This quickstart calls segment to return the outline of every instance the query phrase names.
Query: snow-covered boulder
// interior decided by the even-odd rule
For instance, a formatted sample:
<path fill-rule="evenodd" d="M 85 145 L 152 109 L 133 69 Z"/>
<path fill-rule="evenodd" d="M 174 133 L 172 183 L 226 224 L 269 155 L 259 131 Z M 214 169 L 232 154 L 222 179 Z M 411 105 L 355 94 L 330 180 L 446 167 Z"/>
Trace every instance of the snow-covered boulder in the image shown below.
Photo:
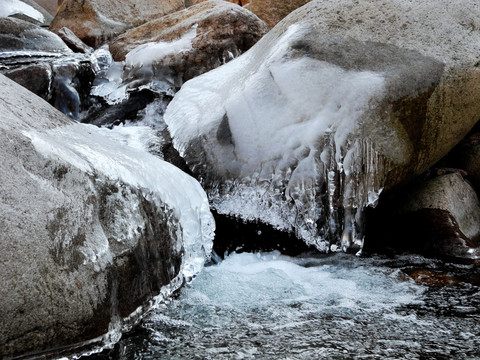
<path fill-rule="evenodd" d="M 52 22 L 53 17 L 48 11 L 38 4 L 33 0 L 3 0 L 0 4 L 0 17 L 12 17 L 17 18 L 33 23 L 37 25 L 47 26 Z"/>
<path fill-rule="evenodd" d="M 129 70 L 125 76 L 145 68 L 154 68 L 152 72 L 162 73 L 171 77 L 178 76 L 184 81 L 206 72 L 231 60 L 246 51 L 258 41 L 267 31 L 266 25 L 257 16 L 237 5 L 221 0 L 210 0 L 154 20 L 133 29 L 121 35 L 108 45 L 115 61 L 125 61 L 125 67 Z"/>
<path fill-rule="evenodd" d="M 142 24 L 153 19 L 185 8 L 183 0 L 145 0 L 141 1 L 133 0 L 64 0 L 50 26 L 51 31 L 59 30 L 64 27 L 71 29 L 80 39 L 90 46 L 97 47 L 128 29 Z"/>
<path fill-rule="evenodd" d="M 449 1 L 444 0 L 426 1 L 386 0 L 381 3 L 349 0 L 311 1 L 284 19 L 245 54 L 221 67 L 187 82 L 169 105 L 164 117 L 173 137 L 175 146 L 206 189 L 214 208 L 220 213 L 261 221 L 290 232 L 325 251 L 362 247 L 362 214 L 365 207 L 375 205 L 382 190 L 393 188 L 428 169 L 462 139 L 480 117 L 480 70 L 478 66 L 480 50 L 480 7 L 475 0 Z"/>
<path fill-rule="evenodd" d="M 2 148 L 0 199 L 0 320 L 0 358 L 67 347 L 86 341 L 116 341 L 122 328 L 138 318 L 156 295 L 168 294 L 193 277 L 202 267 L 211 250 L 214 224 L 206 195 L 196 180 L 144 150 L 141 143 L 132 143 L 135 133 L 117 132 L 78 123 L 66 117 L 41 99 L 0 74 L 0 140 Z"/>

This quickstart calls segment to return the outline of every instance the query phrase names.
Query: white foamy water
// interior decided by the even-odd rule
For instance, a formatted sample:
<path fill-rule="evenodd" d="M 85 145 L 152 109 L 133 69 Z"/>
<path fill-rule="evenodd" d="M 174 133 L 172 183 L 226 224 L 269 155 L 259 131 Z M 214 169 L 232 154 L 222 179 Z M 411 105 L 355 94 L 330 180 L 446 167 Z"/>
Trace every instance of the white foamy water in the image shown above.
<path fill-rule="evenodd" d="M 355 257 L 344 254 L 307 256 L 294 258 L 274 252 L 257 254 L 232 254 L 220 264 L 206 267 L 192 283 L 182 289 L 178 297 L 169 304 L 159 308 L 135 331 L 122 339 L 115 349 L 88 360 L 167 359 L 421 359 L 480 359 L 480 340 L 476 334 L 480 333 L 480 291 L 478 286 L 466 283 L 442 287 L 429 287 L 415 283 L 407 274 L 409 269 L 429 267 L 438 271 L 453 271 L 459 273 L 479 273 L 474 267 L 453 265 L 447 270 L 446 264 L 415 256 L 391 258 Z"/>

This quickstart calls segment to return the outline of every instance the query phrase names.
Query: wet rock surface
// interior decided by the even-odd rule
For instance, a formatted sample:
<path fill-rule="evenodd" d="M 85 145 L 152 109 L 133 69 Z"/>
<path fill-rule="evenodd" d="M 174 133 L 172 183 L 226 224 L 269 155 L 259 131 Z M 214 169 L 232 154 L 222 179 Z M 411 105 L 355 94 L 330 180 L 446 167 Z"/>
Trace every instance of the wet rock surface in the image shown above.
<path fill-rule="evenodd" d="M 32 51 L 56 54 L 62 54 L 70 52 L 69 48 L 66 45 L 58 36 L 47 30 L 31 23 L 18 19 L 0 17 L 0 48 L 2 52 L 11 52 Z"/>
<path fill-rule="evenodd" d="M 65 114 L 77 120 L 81 118 L 81 113 L 88 110 L 91 106 L 90 97 L 91 86 L 95 76 L 95 60 L 88 55 L 82 54 L 75 54 L 59 36 L 47 30 L 24 21 L 6 18 L 0 18 L 0 72 L 50 103 Z"/>

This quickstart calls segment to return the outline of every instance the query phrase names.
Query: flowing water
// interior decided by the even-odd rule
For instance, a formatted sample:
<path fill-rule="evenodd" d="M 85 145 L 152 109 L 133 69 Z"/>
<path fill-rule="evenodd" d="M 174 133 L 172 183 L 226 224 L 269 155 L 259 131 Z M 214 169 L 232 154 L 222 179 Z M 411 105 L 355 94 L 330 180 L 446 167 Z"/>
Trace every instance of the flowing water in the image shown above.
<path fill-rule="evenodd" d="M 383 256 L 357 257 L 344 254 L 289 257 L 276 252 L 232 254 L 219 264 L 208 266 L 169 303 L 161 306 L 151 312 L 138 327 L 126 334 L 112 350 L 90 356 L 89 360 L 112 359 L 480 359 L 480 301 L 479 270 L 474 266 L 449 264 L 412 255 L 397 256 L 392 258 Z"/>

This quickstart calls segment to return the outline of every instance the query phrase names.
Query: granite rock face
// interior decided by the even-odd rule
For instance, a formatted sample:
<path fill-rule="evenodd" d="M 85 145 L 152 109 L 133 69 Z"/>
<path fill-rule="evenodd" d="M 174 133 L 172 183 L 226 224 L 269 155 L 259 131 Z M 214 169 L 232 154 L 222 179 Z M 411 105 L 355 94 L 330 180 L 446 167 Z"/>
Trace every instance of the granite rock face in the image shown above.
<path fill-rule="evenodd" d="M 145 307 L 162 291 L 168 294 L 199 271 L 211 248 L 214 225 L 205 194 L 195 180 L 145 151 L 128 147 L 116 140 L 111 132 L 75 122 L 62 114 L 41 99 L 0 74 L 0 139 L 3 153 L 0 168 L 2 183 L 0 190 L 1 229 L 0 240 L 0 318 L 3 325 L 0 330 L 0 358 L 44 352 L 92 340 L 100 343 L 117 339 L 123 326 L 138 319 Z"/>

